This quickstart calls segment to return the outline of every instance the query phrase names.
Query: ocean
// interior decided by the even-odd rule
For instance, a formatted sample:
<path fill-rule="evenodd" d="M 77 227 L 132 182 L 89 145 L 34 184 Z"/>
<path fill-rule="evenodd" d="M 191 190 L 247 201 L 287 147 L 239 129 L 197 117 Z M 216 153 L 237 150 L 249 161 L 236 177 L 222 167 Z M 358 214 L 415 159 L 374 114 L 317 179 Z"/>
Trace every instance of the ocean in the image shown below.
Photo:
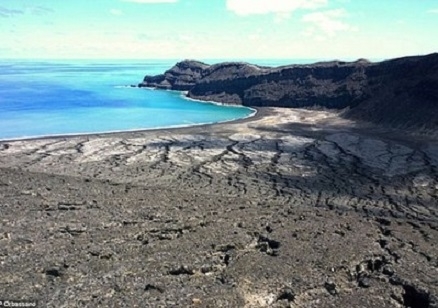
<path fill-rule="evenodd" d="M 28 60 L 0 60 L 0 140 L 21 139 L 48 136 L 111 132 L 187 126 L 228 121 L 247 117 L 254 113 L 253 109 L 236 106 L 222 106 L 215 104 L 185 99 L 182 93 L 174 91 L 164 91 L 129 87 L 142 81 L 144 76 L 159 74 L 173 66 L 178 61 L 172 60 L 141 60 L 131 61 L 115 60 L 111 61 L 81 60 L 32 61 Z"/>

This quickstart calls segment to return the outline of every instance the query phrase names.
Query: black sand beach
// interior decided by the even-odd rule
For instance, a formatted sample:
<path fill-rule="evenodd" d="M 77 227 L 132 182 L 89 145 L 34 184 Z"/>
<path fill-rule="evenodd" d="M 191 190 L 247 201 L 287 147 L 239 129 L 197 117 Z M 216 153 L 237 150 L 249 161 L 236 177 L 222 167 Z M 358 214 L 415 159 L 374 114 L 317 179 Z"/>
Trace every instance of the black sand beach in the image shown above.
<path fill-rule="evenodd" d="M 38 300 L 40 307 L 387 307 L 438 307 L 438 139 L 421 138 L 391 130 L 367 127 L 342 118 L 333 112 L 297 109 L 261 108 L 254 118 L 229 123 L 178 129 L 0 142 L 0 299 Z"/>

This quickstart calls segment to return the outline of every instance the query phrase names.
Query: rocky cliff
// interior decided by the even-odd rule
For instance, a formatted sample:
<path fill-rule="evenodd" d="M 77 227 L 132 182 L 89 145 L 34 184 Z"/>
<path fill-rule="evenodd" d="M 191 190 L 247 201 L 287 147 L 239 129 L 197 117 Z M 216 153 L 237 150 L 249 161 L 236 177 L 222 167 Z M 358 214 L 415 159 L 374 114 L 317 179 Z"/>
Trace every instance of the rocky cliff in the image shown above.
<path fill-rule="evenodd" d="M 373 63 L 363 59 L 353 62 L 332 61 L 305 65 L 292 65 L 272 68 L 237 62 L 222 63 L 210 65 L 197 61 L 188 60 L 180 62 L 162 75 L 154 76 L 146 76 L 139 86 L 188 91 L 188 96 L 195 99 L 210 100 L 230 104 L 241 104 L 247 106 L 306 107 L 316 106 L 340 109 L 350 107 L 344 114 L 345 117 L 386 125 L 407 128 L 411 127 L 416 128 L 433 129 L 438 127 L 438 53 L 425 56 L 408 57 Z"/>
<path fill-rule="evenodd" d="M 362 120 L 394 127 L 405 128 L 419 128 L 423 130 L 433 131 L 437 132 L 438 126 L 438 54 L 432 54 L 427 56 L 402 58 L 383 62 L 372 65 L 367 69 L 368 89 L 369 97 L 363 100 L 357 106 L 344 113 L 346 117 L 358 120 Z"/>

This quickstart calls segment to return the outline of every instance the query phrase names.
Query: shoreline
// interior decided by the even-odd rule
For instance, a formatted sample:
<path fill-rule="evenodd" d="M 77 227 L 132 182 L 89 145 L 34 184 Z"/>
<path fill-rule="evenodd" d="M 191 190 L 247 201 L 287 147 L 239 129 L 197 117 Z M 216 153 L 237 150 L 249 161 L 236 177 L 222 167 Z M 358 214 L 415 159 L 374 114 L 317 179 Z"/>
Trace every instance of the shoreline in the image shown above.
<path fill-rule="evenodd" d="M 61 138 L 71 138 L 83 136 L 99 136 L 132 133 L 139 133 L 151 131 L 154 132 L 164 130 L 173 130 L 197 127 L 204 127 L 212 125 L 224 124 L 228 123 L 233 124 L 242 122 L 243 123 L 248 119 L 253 118 L 257 120 L 256 116 L 260 113 L 260 107 L 251 107 L 225 104 L 213 101 L 207 101 L 195 99 L 186 96 L 186 91 L 168 90 L 163 91 L 177 92 L 180 93 L 181 98 L 188 101 L 211 104 L 225 107 L 244 108 L 252 110 L 252 113 L 243 118 L 208 123 L 204 123 L 172 126 L 168 127 L 146 128 L 127 130 L 100 132 L 61 134 L 38 136 L 33 136 L 18 138 L 14 138 L 0 139 L 0 144 L 4 143 L 17 141 L 53 139 Z M 142 87 L 148 90 L 154 91 L 158 89 L 149 87 Z M 123 87 L 132 88 L 132 86 L 123 86 Z"/>
<path fill-rule="evenodd" d="M 138 137 L 157 134 L 161 133 L 166 134 L 194 134 L 203 133 L 206 129 L 217 133 L 221 131 L 226 131 L 228 126 L 232 126 L 244 124 L 256 123 L 266 117 L 271 117 L 283 112 L 302 113 L 300 112 L 310 113 L 314 112 L 319 113 L 326 113 L 328 118 L 335 118 L 333 125 L 335 128 L 339 121 L 345 129 L 358 134 L 363 134 L 392 141 L 405 143 L 411 146 L 416 147 L 426 143 L 438 143 L 438 136 L 432 134 L 426 135 L 420 132 L 415 131 L 408 131 L 392 128 L 377 126 L 370 123 L 347 120 L 339 117 L 342 111 L 336 110 L 300 108 L 272 107 L 246 107 L 256 111 L 247 117 L 228 121 L 184 126 L 143 129 L 93 133 L 51 135 L 47 136 L 27 137 L 15 139 L 0 139 L 0 145 L 9 143 L 18 142 L 49 140 L 59 140 L 63 139 L 68 140 L 81 137 L 94 138 L 109 138 L 116 137 L 125 138 Z M 324 123 L 323 127 L 331 127 L 330 123 Z M 273 125 L 281 122 L 280 120 L 278 123 L 272 122 Z M 298 130 L 302 129 L 297 127 Z"/>
<path fill-rule="evenodd" d="M 209 123 L 191 124 L 178 126 L 168 127 L 164 127 L 145 129 L 122 130 L 120 131 L 96 132 L 86 133 L 78 133 L 41 136 L 5 139 L 0 139 L 0 144 L 5 143 L 19 141 L 30 141 L 37 140 L 56 139 L 60 139 L 80 137 L 86 136 L 90 137 L 105 136 L 112 136 L 120 134 L 133 134 L 149 132 L 167 131 L 170 130 L 174 131 L 177 130 L 184 130 L 192 128 L 204 128 L 208 126 L 226 124 L 246 123 L 247 121 L 251 119 L 255 120 L 259 119 L 260 113 L 260 107 L 245 107 L 254 110 L 253 113 L 244 118 L 229 120 L 218 122 Z"/>

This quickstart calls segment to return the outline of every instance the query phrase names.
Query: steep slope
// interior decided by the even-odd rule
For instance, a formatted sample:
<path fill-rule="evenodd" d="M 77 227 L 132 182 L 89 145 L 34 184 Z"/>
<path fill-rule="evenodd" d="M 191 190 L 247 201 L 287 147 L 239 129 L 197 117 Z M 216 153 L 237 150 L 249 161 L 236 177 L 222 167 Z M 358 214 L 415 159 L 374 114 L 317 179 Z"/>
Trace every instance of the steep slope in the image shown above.
<path fill-rule="evenodd" d="M 303 107 L 316 106 L 339 109 L 350 107 L 350 110 L 344 113 L 344 117 L 397 127 L 431 129 L 438 128 L 438 53 L 425 56 L 409 57 L 373 63 L 362 59 L 354 62 L 344 62 L 338 61 L 324 62 L 307 65 L 291 65 L 274 68 L 258 66 L 246 63 L 223 63 L 210 65 L 197 61 L 188 60 L 180 62 L 162 75 L 154 76 L 147 76 L 139 86 L 188 91 L 188 97 L 203 100 L 210 100 L 230 104 L 240 104 L 248 106 Z"/>
<path fill-rule="evenodd" d="M 346 117 L 358 120 L 363 120 L 375 123 L 388 125 L 393 127 L 406 128 L 419 128 L 429 130 L 433 130 L 438 128 L 438 54 L 433 54 L 422 57 L 414 57 L 391 60 L 369 67 L 367 71 L 370 97 L 363 101 L 356 107 L 345 113 Z"/>

